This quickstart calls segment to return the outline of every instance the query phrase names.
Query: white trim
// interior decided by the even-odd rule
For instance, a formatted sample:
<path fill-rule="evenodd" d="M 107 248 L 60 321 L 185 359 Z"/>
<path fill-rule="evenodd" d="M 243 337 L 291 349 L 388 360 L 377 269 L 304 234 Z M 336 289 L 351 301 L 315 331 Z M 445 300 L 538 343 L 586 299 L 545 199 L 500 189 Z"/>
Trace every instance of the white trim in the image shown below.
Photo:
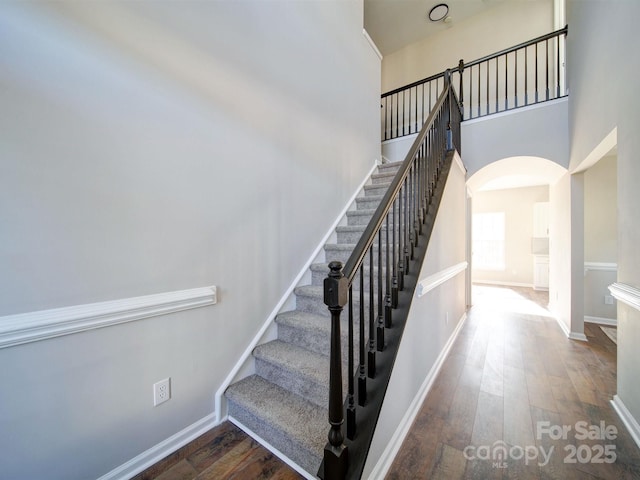
<path fill-rule="evenodd" d="M 614 283 L 608 287 L 613 297 L 622 302 L 640 311 L 640 290 L 630 285 L 621 283 Z"/>
<path fill-rule="evenodd" d="M 467 174 L 467 170 L 462 160 L 458 151 L 459 150 L 455 150 L 453 159 L 455 164 L 458 166 L 462 174 L 465 175 Z"/>
<path fill-rule="evenodd" d="M 609 262 L 584 262 L 585 270 L 610 271 L 617 271 L 618 266 L 617 263 Z"/>
<path fill-rule="evenodd" d="M 617 272 L 617 267 L 618 269 L 617 263 L 599 262 L 584 262 L 584 272 L 585 276 L 590 271 L 598 271 L 613 272 Z"/>
<path fill-rule="evenodd" d="M 638 447 L 640 448 L 640 425 L 626 407 L 623 402 L 618 395 L 614 395 L 613 399 L 610 402 L 616 412 L 621 419 L 627 429 Z"/>
<path fill-rule="evenodd" d="M 599 324 L 602 325 L 617 326 L 617 319 L 606 318 L 602 317 L 589 316 L 585 315 L 584 318 L 584 322 L 589 323 Z"/>
<path fill-rule="evenodd" d="M 205 287 L 123 299 L 5 316 L 0 318 L 0 348 L 4 348 L 84 331 L 171 313 L 184 310 L 216 304 L 216 286 Z"/>
<path fill-rule="evenodd" d="M 220 419 L 223 415 L 223 396 L 225 391 L 234 380 L 247 361 L 251 356 L 253 351 L 262 339 L 266 332 L 273 324 L 277 315 L 281 310 L 303 278 L 308 272 L 312 263 L 314 263 L 316 259 L 338 226 L 378 167 L 376 162 L 354 193 L 318 245 L 293 281 L 285 292 L 260 329 L 244 351 L 235 365 L 217 391 L 215 395 L 215 411 Z"/>
<path fill-rule="evenodd" d="M 317 480 L 317 476 L 312 475 L 296 463 L 273 446 L 263 438 L 247 427 L 244 424 L 233 417 L 229 415 L 228 420 L 234 424 L 272 453 L 278 457 L 282 461 L 292 468 L 305 478 L 308 480 Z"/>
<path fill-rule="evenodd" d="M 368 478 L 372 480 L 384 478 L 388 472 L 403 442 L 420 410 L 421 407 L 427 395 L 431 389 L 457 337 L 463 326 L 467 316 L 466 311 L 460 319 L 458 324 L 440 353 L 413 400 L 399 424 L 397 428 Z"/>
<path fill-rule="evenodd" d="M 378 48 L 375 43 L 366 30 L 366 29 L 363 28 L 363 34 L 374 51 L 381 61 L 383 59 L 383 55 L 382 54 Z"/>
<path fill-rule="evenodd" d="M 467 126 L 473 124 L 495 119 L 500 117 L 542 108 L 556 104 L 566 102 L 568 102 L 568 94 L 567 96 L 554 99 L 525 106 L 502 111 L 488 115 L 466 120 L 461 124 Z"/>
<path fill-rule="evenodd" d="M 553 315 L 566 337 L 570 339 L 579 341 L 588 342 L 586 335 L 582 333 L 571 332 L 566 324 L 561 320 L 559 316 Z"/>
<path fill-rule="evenodd" d="M 403 141 L 405 141 L 408 143 L 413 143 L 417 137 L 419 133 L 413 133 L 415 134 L 411 134 L 398 137 L 382 141 L 382 145 L 386 145 Z"/>
<path fill-rule="evenodd" d="M 416 296 L 419 298 L 443 283 L 456 276 L 460 273 L 466 270 L 468 266 L 468 262 L 464 261 L 420 280 L 416 287 Z"/>
<path fill-rule="evenodd" d="M 130 478 L 145 470 L 213 428 L 220 424 L 217 420 L 217 418 L 213 412 L 165 440 L 159 443 L 115 469 L 100 477 L 98 480 L 125 480 Z"/>
<path fill-rule="evenodd" d="M 475 279 L 471 281 L 473 284 L 484 285 L 482 284 L 488 285 L 505 286 L 509 287 L 513 287 L 534 288 L 533 284 L 514 282 L 505 281 L 485 280 L 478 280 Z"/>

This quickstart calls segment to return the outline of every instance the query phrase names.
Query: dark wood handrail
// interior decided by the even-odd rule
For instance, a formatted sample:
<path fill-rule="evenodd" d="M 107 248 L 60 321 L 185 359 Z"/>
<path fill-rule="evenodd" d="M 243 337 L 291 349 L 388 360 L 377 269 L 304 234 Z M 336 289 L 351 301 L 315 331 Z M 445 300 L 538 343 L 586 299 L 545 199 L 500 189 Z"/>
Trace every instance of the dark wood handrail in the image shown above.
<path fill-rule="evenodd" d="M 559 30 L 552 32 L 522 43 L 478 59 L 464 63 L 464 68 L 471 67 L 479 64 L 499 57 L 513 52 L 536 44 L 549 39 L 554 38 L 563 34 L 568 35 L 568 26 L 566 26 Z M 456 70 L 459 68 L 457 64 L 452 70 Z M 400 88 L 400 90 L 410 87 L 408 86 Z"/>
<path fill-rule="evenodd" d="M 436 74 L 414 82 L 410 84 L 399 87 L 391 91 L 385 93 L 381 95 L 381 99 L 403 91 L 440 78 L 444 77 L 446 72 L 442 72 L 437 74 Z"/>
<path fill-rule="evenodd" d="M 435 120 L 450 91 L 450 83 L 442 92 L 419 134 L 414 141 L 399 170 L 372 217 L 372 218 L 355 247 L 352 254 L 345 264 L 342 272 L 347 279 L 349 285 L 351 285 L 357 269 L 361 264 L 368 250 L 372 245 L 376 235 L 381 228 L 385 218 L 389 211 L 392 205 L 392 201 L 397 195 L 408 174 L 413 161 L 418 151 Z"/>

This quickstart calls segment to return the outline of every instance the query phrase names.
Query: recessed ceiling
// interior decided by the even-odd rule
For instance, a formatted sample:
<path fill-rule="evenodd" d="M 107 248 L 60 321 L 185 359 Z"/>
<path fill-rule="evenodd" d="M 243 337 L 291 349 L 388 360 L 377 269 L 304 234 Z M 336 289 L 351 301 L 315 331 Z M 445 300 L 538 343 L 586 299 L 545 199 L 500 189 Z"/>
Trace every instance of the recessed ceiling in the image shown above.
<path fill-rule="evenodd" d="M 456 23 L 486 10 L 506 0 L 364 0 L 364 20 L 365 28 L 383 55 L 388 55 L 408 45 L 424 39 L 433 34 L 445 29 L 454 27 Z M 432 8 L 443 3 L 449 7 L 446 17 L 439 21 L 429 21 L 429 13 Z"/>

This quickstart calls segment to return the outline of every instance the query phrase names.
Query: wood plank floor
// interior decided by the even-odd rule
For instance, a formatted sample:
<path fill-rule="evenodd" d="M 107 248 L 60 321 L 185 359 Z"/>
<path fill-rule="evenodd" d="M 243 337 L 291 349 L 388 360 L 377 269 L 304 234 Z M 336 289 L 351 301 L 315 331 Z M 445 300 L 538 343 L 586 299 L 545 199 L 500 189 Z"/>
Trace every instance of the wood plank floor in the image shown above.
<path fill-rule="evenodd" d="M 616 392 L 616 346 L 595 324 L 584 324 L 589 343 L 568 340 L 544 307 L 548 302 L 547 294 L 529 289 L 515 289 L 474 285 L 474 306 L 469 312 L 466 323 L 386 477 L 390 480 L 423 479 L 640 479 L 640 451 L 608 402 Z M 616 439 L 582 439 L 582 431 L 600 425 L 617 429 Z M 565 425 L 570 428 L 563 437 L 560 429 Z M 603 461 L 616 455 L 614 464 Z"/>
<path fill-rule="evenodd" d="M 616 390 L 616 346 L 597 325 L 584 324 L 589 343 L 568 340 L 545 308 L 548 302 L 546 293 L 517 288 L 513 289 L 475 285 L 474 290 L 474 305 L 444 365 L 386 477 L 390 480 L 429 479 L 559 479 L 607 480 L 640 479 L 640 452 L 609 403 Z M 134 478 L 138 480 L 239 479 L 298 479 L 302 477 L 230 423 L 226 422 Z M 614 426 L 618 432 L 614 440 L 582 440 L 576 437 L 576 422 L 584 422 L 585 426 L 597 425 Z M 565 438 L 553 439 L 542 427 L 553 428 L 571 427 Z M 604 445 L 616 455 L 615 463 L 598 463 L 589 460 L 605 459 Z M 486 454 L 505 452 L 501 458 L 485 460 Z"/>
<path fill-rule="evenodd" d="M 230 422 L 225 422 L 133 478 L 135 480 L 218 480 L 227 479 L 242 480 L 251 479 L 296 480 L 304 478 Z"/>

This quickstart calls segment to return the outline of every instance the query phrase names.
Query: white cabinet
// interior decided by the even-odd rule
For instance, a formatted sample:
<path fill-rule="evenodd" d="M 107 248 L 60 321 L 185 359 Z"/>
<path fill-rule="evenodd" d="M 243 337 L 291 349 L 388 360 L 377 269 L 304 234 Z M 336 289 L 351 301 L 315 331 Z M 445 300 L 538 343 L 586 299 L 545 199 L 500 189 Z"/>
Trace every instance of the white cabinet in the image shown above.
<path fill-rule="evenodd" d="M 534 255 L 534 289 L 539 290 L 548 290 L 549 286 L 549 259 L 548 255 L 549 251 L 549 202 L 539 202 L 534 204 L 533 215 L 533 227 L 532 252 Z"/>
<path fill-rule="evenodd" d="M 533 222 L 533 237 L 538 238 L 549 237 L 549 202 L 538 202 L 534 203 Z"/>
<path fill-rule="evenodd" d="M 535 255 L 534 258 L 534 290 L 548 290 L 549 286 L 549 259 L 548 255 Z"/>

